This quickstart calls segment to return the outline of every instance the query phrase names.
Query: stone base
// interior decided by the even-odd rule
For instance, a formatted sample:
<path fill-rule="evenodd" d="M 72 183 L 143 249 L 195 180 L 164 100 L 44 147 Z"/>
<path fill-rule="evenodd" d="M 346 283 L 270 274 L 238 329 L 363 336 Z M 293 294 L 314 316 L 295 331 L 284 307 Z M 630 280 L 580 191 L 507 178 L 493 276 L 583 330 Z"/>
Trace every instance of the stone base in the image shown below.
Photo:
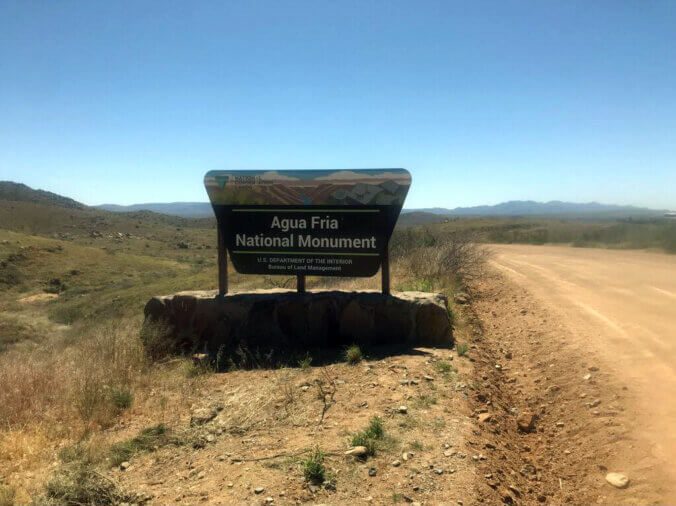
<path fill-rule="evenodd" d="M 153 297 L 145 306 L 144 340 L 166 347 L 165 353 L 206 352 L 214 356 L 219 352 L 228 354 L 240 347 L 290 349 L 355 345 L 406 344 L 412 346 L 452 346 L 452 328 L 447 299 L 443 294 L 416 292 L 403 292 L 384 295 L 377 292 L 317 291 L 300 294 L 293 291 L 274 289 L 228 295 L 220 299 L 215 291 L 183 292 L 168 296 Z"/>

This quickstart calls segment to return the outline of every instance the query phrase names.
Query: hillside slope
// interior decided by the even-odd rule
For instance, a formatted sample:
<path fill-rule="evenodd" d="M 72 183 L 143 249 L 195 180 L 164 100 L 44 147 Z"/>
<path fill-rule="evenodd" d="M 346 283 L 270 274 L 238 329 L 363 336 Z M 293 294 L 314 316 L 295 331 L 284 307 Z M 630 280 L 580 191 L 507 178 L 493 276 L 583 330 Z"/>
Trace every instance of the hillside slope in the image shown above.
<path fill-rule="evenodd" d="M 31 188 L 24 184 L 8 181 L 0 181 L 0 200 L 37 203 L 73 209 L 84 209 L 84 205 L 72 199 L 47 191 Z"/>

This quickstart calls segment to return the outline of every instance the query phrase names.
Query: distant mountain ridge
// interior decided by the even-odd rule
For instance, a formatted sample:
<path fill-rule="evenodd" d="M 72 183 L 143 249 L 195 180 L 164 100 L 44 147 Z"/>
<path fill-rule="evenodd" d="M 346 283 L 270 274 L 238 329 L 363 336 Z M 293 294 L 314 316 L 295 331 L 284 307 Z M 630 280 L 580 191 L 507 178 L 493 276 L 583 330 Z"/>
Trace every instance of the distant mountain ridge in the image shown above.
<path fill-rule="evenodd" d="M 183 217 L 188 218 L 197 218 L 210 217 L 214 215 L 211 204 L 204 202 L 174 202 L 172 203 L 150 203 L 126 205 L 106 204 L 95 206 L 96 208 L 113 212 L 125 212 L 150 211 L 158 213 Z"/>
<path fill-rule="evenodd" d="M 486 205 L 470 207 L 459 207 L 451 209 L 437 207 L 433 208 L 404 209 L 402 214 L 421 213 L 443 216 L 549 216 L 553 215 L 570 216 L 580 216 L 601 215 L 610 217 L 615 216 L 649 216 L 662 214 L 666 211 L 630 206 L 603 204 L 595 202 L 583 203 L 575 203 L 559 201 L 540 202 L 532 201 L 509 201 L 495 205 Z M 205 202 L 177 202 L 173 203 L 151 203 L 123 206 L 111 204 L 96 206 L 97 208 L 114 212 L 130 212 L 142 210 L 147 210 L 159 213 L 192 218 L 213 216 L 213 211 L 211 205 Z"/>
<path fill-rule="evenodd" d="M 603 204 L 597 202 L 577 203 L 558 201 L 540 202 L 529 200 L 504 202 L 499 204 L 468 207 L 459 207 L 451 209 L 438 207 L 430 208 L 404 209 L 401 214 L 423 221 L 435 220 L 441 217 L 507 217 L 514 216 L 603 217 L 607 218 L 636 217 L 656 217 L 665 215 L 669 210 L 652 209 L 641 207 L 623 205 Z M 211 204 L 207 202 L 173 202 L 171 203 L 147 203 L 128 205 L 105 204 L 91 207 L 105 211 L 129 213 L 143 211 L 149 211 L 161 214 L 186 218 L 209 218 L 214 216 Z M 0 200 L 29 202 L 75 209 L 86 209 L 88 206 L 69 198 L 47 191 L 31 188 L 24 184 L 8 181 L 0 181 Z"/>
<path fill-rule="evenodd" d="M 485 205 L 469 207 L 458 207 L 453 209 L 435 208 L 412 209 L 407 211 L 424 212 L 435 214 L 453 216 L 534 216 L 557 215 L 567 216 L 572 215 L 606 215 L 629 216 L 635 215 L 639 216 L 662 214 L 667 211 L 633 206 L 608 204 L 602 204 L 597 202 L 577 203 L 557 201 L 540 202 L 530 200 L 526 201 L 509 201 L 494 205 Z"/>
<path fill-rule="evenodd" d="M 82 209 L 87 206 L 74 200 L 51 192 L 32 188 L 24 184 L 10 181 L 0 181 L 0 200 L 26 202 L 30 202 L 67 208 L 78 209 Z"/>

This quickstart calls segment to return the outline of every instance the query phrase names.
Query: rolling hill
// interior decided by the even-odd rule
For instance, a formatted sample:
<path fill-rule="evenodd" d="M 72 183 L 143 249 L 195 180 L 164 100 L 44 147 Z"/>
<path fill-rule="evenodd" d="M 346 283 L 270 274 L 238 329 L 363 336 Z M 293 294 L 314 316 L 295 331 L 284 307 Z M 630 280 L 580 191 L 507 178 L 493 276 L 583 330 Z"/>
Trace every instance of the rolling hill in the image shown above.
<path fill-rule="evenodd" d="M 28 202 L 40 204 L 44 204 L 73 209 L 82 209 L 86 206 L 74 200 L 48 191 L 33 189 L 24 184 L 10 181 L 0 181 L 0 200 L 23 202 Z"/>

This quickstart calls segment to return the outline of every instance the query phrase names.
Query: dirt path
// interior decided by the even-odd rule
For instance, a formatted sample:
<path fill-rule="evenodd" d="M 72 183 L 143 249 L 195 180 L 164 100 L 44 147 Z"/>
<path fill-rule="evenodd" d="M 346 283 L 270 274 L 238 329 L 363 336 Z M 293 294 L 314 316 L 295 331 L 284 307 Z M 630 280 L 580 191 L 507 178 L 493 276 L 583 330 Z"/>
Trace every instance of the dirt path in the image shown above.
<path fill-rule="evenodd" d="M 676 257 L 652 253 L 554 247 L 493 245 L 492 266 L 501 274 L 484 288 L 483 307 L 478 307 L 490 331 L 508 333 L 504 341 L 534 356 L 532 361 L 556 359 L 559 365 L 552 363 L 550 372 L 543 381 L 553 378 L 571 401 L 578 395 L 580 399 L 567 407 L 567 414 L 593 436 L 587 442 L 595 447 L 598 467 L 628 472 L 634 485 L 619 495 L 612 489 L 605 497 L 608 502 L 625 501 L 629 503 L 676 502 L 674 487 L 667 484 L 676 482 L 676 274 Z M 497 317 L 499 310 L 520 314 L 520 328 L 516 326 L 514 313 L 508 322 Z M 500 278 L 512 281 L 511 288 L 500 283 Z M 538 365 L 531 363 L 524 356 L 523 367 Z M 486 306 L 486 298 L 493 295 L 497 297 Z M 541 390 L 540 385 L 531 385 L 532 390 Z M 591 374 L 591 379 L 583 380 L 585 374 Z M 591 407 L 590 398 L 599 403 Z M 568 363 L 560 367 L 562 359 Z M 578 463 L 584 468 L 584 459 Z"/>

